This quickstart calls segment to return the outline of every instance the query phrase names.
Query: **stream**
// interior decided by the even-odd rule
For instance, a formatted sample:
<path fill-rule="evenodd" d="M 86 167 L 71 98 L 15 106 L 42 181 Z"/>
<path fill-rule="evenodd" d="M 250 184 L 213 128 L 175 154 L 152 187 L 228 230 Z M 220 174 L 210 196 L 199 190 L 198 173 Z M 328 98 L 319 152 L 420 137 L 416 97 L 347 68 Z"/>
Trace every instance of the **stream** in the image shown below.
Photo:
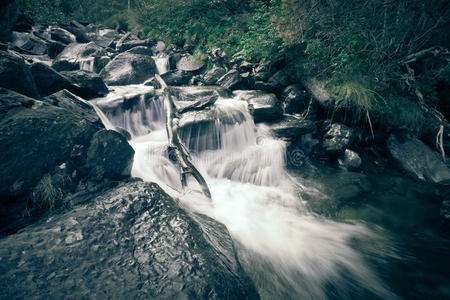
<path fill-rule="evenodd" d="M 104 98 L 94 100 L 97 111 L 107 129 L 125 128 L 132 136 L 130 143 L 136 152 L 131 175 L 160 185 L 169 195 L 178 200 L 185 209 L 207 215 L 225 225 L 233 238 L 240 263 L 253 282 L 262 299 L 357 299 L 440 298 L 450 295 L 445 267 L 450 261 L 448 254 L 449 240 L 439 236 L 439 223 L 428 216 L 437 215 L 438 207 L 429 198 L 440 198 L 439 191 L 426 187 L 395 173 L 380 174 L 376 168 L 365 170 L 364 174 L 309 164 L 302 169 L 293 171 L 286 168 L 286 143 L 272 136 L 269 128 L 263 124 L 254 124 L 246 103 L 237 97 L 221 97 L 204 113 L 194 113 L 188 118 L 180 120 L 182 140 L 189 149 L 194 163 L 205 178 L 212 193 L 212 200 L 205 197 L 197 183 L 190 177 L 187 189 L 182 189 L 178 169 L 167 150 L 167 139 L 163 98 L 159 92 L 145 85 L 111 87 L 112 92 Z M 156 60 L 160 74 L 167 71 L 167 60 Z M 197 93 L 200 87 L 183 87 L 185 93 Z M 423 275 L 432 272 L 436 275 L 430 278 Z"/>

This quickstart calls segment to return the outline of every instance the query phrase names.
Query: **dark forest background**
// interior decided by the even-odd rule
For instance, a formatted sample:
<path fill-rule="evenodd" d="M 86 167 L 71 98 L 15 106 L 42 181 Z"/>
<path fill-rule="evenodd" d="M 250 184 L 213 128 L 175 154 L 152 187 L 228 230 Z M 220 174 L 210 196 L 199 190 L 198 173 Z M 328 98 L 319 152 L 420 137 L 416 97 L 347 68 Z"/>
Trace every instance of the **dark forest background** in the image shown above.
<path fill-rule="evenodd" d="M 338 100 L 335 104 L 365 113 L 371 122 L 387 129 L 404 126 L 419 131 L 428 123 L 421 107 L 424 103 L 441 111 L 449 119 L 449 87 L 450 73 L 449 60 L 450 2 L 446 0 L 253 0 L 246 1 L 232 0 L 47 0 L 16 0 L 26 15 L 39 24 L 63 23 L 74 19 L 82 22 L 101 23 L 122 30 L 140 30 L 150 37 L 161 39 L 173 48 L 182 48 L 194 54 L 198 59 L 207 60 L 207 50 L 219 46 L 231 57 L 241 56 L 250 61 L 267 63 L 274 68 L 286 68 L 295 80 L 306 76 L 314 76 L 327 81 L 328 89 L 333 92 Z"/>

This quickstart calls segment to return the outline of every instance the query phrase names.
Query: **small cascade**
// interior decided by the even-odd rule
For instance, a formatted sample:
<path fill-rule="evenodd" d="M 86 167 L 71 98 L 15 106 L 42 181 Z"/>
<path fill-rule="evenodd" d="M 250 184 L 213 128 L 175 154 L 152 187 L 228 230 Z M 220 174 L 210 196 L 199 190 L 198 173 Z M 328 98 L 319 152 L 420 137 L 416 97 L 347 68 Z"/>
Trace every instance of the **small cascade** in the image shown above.
<path fill-rule="evenodd" d="M 79 61 L 79 66 L 80 70 L 91 71 L 89 72 L 94 72 L 94 62 L 95 58 L 94 57 L 90 57 L 88 58 L 84 58 Z"/>
<path fill-rule="evenodd" d="M 164 53 L 161 53 L 156 56 L 153 56 L 153 58 L 155 62 L 157 68 L 158 74 L 162 75 L 168 72 L 170 68 L 169 61 L 169 57 L 168 55 Z"/>
<path fill-rule="evenodd" d="M 300 180 L 295 182 L 287 173 L 285 167 L 285 143 L 273 137 L 267 126 L 255 125 L 245 102 L 238 99 L 220 98 L 210 108 L 181 115 L 179 122 L 180 136 L 190 151 L 194 164 L 206 179 L 212 194 L 212 200 L 205 198 L 194 180 L 188 180 L 188 189 L 182 190 L 178 167 L 174 165 L 167 152 L 167 134 L 165 128 L 165 116 L 162 101 L 155 91 L 140 94 L 135 101 L 132 94 L 124 98 L 125 86 L 120 92 L 118 88 L 105 98 L 97 100 L 97 104 L 112 125 L 127 129 L 134 136 L 130 143 L 136 152 L 131 175 L 159 184 L 170 195 L 179 199 L 185 207 L 209 216 L 226 225 L 236 243 L 239 258 L 245 271 L 249 274 L 263 299 L 315 299 L 361 297 L 365 295 L 388 299 L 396 298 L 384 284 L 365 263 L 359 253 L 350 246 L 350 241 L 356 237 L 373 237 L 371 232 L 362 225 L 337 223 L 312 215 L 296 192 L 300 189 L 307 189 Z M 128 92 L 135 93 L 148 87 L 128 87 Z"/>

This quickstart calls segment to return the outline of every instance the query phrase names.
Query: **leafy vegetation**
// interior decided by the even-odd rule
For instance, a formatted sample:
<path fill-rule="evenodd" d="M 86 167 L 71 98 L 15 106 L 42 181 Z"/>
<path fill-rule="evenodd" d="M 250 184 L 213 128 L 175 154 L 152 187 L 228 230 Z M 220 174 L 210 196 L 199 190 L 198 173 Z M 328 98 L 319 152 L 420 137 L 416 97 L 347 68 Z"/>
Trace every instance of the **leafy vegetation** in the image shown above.
<path fill-rule="evenodd" d="M 173 47 L 186 49 L 202 59 L 208 49 L 214 46 L 222 47 L 229 55 L 242 56 L 251 61 L 267 60 L 277 68 L 287 67 L 293 77 L 299 79 L 304 76 L 314 76 L 327 81 L 329 89 L 335 93 L 338 105 L 365 112 L 371 116 L 378 125 L 388 127 L 411 126 L 410 116 L 417 116 L 415 90 L 419 89 L 428 105 L 442 109 L 448 107 L 448 87 L 449 75 L 448 50 L 446 55 L 426 55 L 413 59 L 415 55 L 430 49 L 449 49 L 448 35 L 450 14 L 450 3 L 445 0 L 289 0 L 252 0 L 248 1 L 228 0 L 165 0 L 75 0 L 35 0 L 29 1 L 19 0 L 29 15 L 41 22 L 60 22 L 70 18 L 119 26 L 125 24 L 130 28 L 137 27 L 152 37 L 160 38 Z M 414 127 L 420 127 L 422 118 L 417 117 Z"/>

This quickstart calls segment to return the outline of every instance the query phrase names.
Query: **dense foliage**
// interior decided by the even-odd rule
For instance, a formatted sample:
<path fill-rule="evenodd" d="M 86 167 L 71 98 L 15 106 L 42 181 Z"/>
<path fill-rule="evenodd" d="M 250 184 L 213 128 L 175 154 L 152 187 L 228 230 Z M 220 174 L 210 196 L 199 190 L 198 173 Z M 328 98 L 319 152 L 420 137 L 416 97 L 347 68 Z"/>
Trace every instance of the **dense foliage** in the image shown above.
<path fill-rule="evenodd" d="M 117 26 L 127 25 L 140 28 L 150 36 L 161 38 L 172 46 L 201 54 L 214 45 L 225 49 L 229 55 L 241 55 L 252 61 L 267 60 L 278 68 L 287 66 L 293 77 L 299 80 L 302 76 L 311 75 L 327 80 L 330 91 L 334 92 L 338 100 L 337 105 L 354 107 L 367 113 L 378 123 L 388 127 L 395 126 L 422 127 L 423 119 L 415 99 L 416 90 L 420 90 L 428 104 L 444 111 L 449 110 L 448 98 L 449 74 L 448 54 L 449 42 L 448 36 L 450 12 L 449 2 L 445 0 L 253 0 L 246 1 L 232 0 L 112 0 L 37 0 L 29 1 L 19 0 L 27 13 L 40 22 L 58 22 L 71 18 Z M 426 55 L 411 61 L 411 57 L 427 49 L 435 49 L 435 55 Z"/>

